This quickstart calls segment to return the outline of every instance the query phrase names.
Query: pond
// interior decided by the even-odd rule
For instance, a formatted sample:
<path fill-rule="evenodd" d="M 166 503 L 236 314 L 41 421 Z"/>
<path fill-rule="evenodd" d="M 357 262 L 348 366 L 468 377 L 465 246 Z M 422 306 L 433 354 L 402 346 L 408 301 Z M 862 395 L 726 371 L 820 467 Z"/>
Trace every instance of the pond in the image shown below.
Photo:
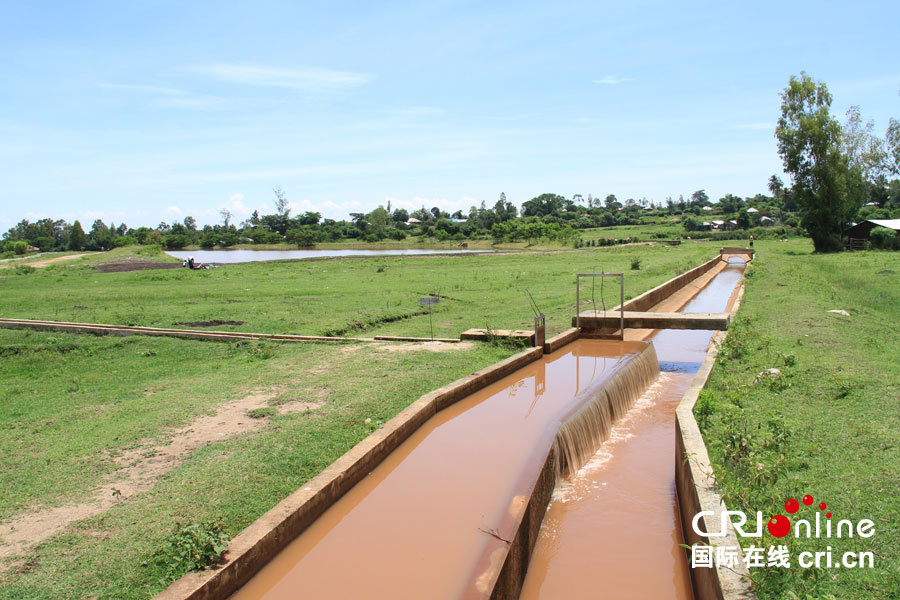
<path fill-rule="evenodd" d="M 256 250 L 237 249 L 233 250 L 204 250 L 182 251 L 166 251 L 168 255 L 184 260 L 192 255 L 197 263 L 236 263 L 290 259 L 324 258 L 333 257 L 364 256 L 424 255 L 433 254 L 454 254 L 478 252 L 485 252 L 484 250 L 434 249 L 357 250 L 353 249 L 291 250 Z"/>

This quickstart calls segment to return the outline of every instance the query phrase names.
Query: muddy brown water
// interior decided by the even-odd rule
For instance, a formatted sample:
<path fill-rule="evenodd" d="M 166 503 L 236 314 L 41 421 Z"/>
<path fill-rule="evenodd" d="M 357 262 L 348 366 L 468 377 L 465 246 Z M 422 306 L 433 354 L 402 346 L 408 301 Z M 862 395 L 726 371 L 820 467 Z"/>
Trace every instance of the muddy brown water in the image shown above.
<path fill-rule="evenodd" d="M 576 416 L 582 404 L 609 387 L 630 396 L 631 403 L 657 377 L 657 362 L 651 347 L 644 343 L 578 340 L 447 408 L 430 419 L 361 482 L 355 486 L 234 595 L 232 600 L 307 598 L 443 598 L 476 597 L 489 593 L 485 576 L 497 555 L 496 549 L 513 536 L 516 519 L 525 508 L 530 489 L 563 420 Z"/>
<path fill-rule="evenodd" d="M 648 392 L 645 387 L 657 379 L 655 354 L 639 342 L 578 340 L 438 413 L 328 510 L 234 595 L 231 600 L 307 598 L 462 598 L 489 595 L 486 578 L 527 502 L 530 488 L 551 444 L 569 436 L 568 457 L 576 469 L 589 461 L 571 483 L 563 484 L 550 508 L 529 571 L 523 598 L 618 597 L 689 598 L 690 584 L 675 503 L 674 480 L 674 409 L 703 359 L 712 332 L 665 331 L 653 338 L 664 373 Z M 715 277 L 683 310 L 711 312 L 723 310 L 742 274 L 742 267 L 728 267 Z M 562 424 L 580 420 L 584 426 L 563 436 L 556 436 Z M 619 395 L 604 404 L 595 402 L 609 388 Z M 595 446 L 587 453 L 583 446 L 588 438 Z M 592 449 L 610 436 L 596 456 Z"/>
<path fill-rule="evenodd" d="M 525 599 L 633 598 L 686 599 L 693 597 L 681 530 L 674 483 L 675 410 L 704 359 L 713 331 L 662 330 L 651 338 L 663 370 L 658 381 L 639 398 L 627 416 L 617 423 L 595 456 L 570 480 L 559 485 L 548 508 L 520 598 Z M 743 273 L 743 265 L 731 263 L 682 309 L 686 312 L 725 312 Z"/>

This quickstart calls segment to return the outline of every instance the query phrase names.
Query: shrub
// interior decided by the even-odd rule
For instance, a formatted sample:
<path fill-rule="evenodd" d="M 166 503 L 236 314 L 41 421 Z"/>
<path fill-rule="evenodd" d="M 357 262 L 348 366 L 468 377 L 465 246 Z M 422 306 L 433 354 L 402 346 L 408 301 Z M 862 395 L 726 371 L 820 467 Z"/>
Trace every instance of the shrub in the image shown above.
<path fill-rule="evenodd" d="M 170 249 L 178 249 L 183 248 L 189 244 L 190 240 L 185 235 L 179 234 L 174 234 L 166 236 L 165 241 L 165 246 Z"/>
<path fill-rule="evenodd" d="M 884 227 L 876 227 L 870 231 L 870 240 L 874 248 L 893 250 L 900 250 L 900 238 L 894 230 Z"/>
<path fill-rule="evenodd" d="M 641 266 L 641 258 L 639 257 L 635 257 L 631 259 L 631 270 L 640 270 Z"/>

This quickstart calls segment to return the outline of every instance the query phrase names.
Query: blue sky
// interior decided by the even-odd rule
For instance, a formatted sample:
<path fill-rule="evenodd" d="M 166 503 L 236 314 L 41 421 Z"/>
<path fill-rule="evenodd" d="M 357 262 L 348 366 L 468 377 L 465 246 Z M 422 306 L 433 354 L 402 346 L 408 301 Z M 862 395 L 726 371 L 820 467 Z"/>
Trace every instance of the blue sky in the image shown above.
<path fill-rule="evenodd" d="M 25 218 L 102 219 L 135 227 L 194 216 L 201 224 L 216 222 L 223 207 L 241 221 L 254 209 L 273 213 L 273 186 L 282 185 L 295 212 L 314 210 L 337 220 L 391 201 L 393 207 L 437 206 L 450 211 L 496 201 L 502 191 L 517 205 L 543 192 L 663 200 L 703 188 L 714 200 L 728 193 L 746 196 L 766 191 L 766 178 L 782 171 L 773 135 L 780 108 L 779 93 L 801 69 L 827 83 L 834 96 L 833 113 L 842 120 L 848 106 L 857 104 L 882 136 L 890 117 L 900 118 L 900 64 L 896 30 L 900 8 L 895 2 L 736 3 L 474 2 L 172 2 L 139 0 L 127 2 L 7 2 L 0 17 L 0 231 Z"/>

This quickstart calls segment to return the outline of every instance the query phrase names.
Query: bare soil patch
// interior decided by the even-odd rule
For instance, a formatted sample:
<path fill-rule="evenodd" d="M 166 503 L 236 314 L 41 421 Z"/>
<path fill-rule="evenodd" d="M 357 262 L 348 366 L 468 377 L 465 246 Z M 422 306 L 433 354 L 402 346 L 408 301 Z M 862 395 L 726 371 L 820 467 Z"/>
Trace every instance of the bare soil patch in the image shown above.
<path fill-rule="evenodd" d="M 88 253 L 69 255 L 36 261 L 25 263 L 22 264 L 33 267 L 41 267 L 58 262 L 80 258 L 88 255 Z M 17 265 L 9 264 L 7 265 L 0 265 L 0 268 L 13 268 Z"/>
<path fill-rule="evenodd" d="M 133 256 L 126 256 L 95 265 L 96 269 L 103 273 L 126 272 L 130 271 L 163 269 L 182 268 L 181 263 L 169 262 L 163 262 L 155 260 Z"/>
<path fill-rule="evenodd" d="M 278 396 L 280 390 L 255 390 L 243 398 L 220 406 L 214 414 L 200 416 L 187 426 L 171 431 L 169 442 L 161 444 L 147 441 L 111 459 L 118 467 L 103 483 L 93 490 L 86 501 L 52 508 L 33 510 L 0 524 L 0 561 L 27 553 L 31 548 L 80 520 L 95 516 L 136 495 L 151 489 L 162 475 L 178 466 L 194 451 L 204 445 L 261 429 L 267 425 L 268 418 L 250 418 L 249 411 L 268 406 L 268 401 Z M 315 410 L 323 406 L 327 394 L 326 390 L 311 401 L 292 401 L 274 406 L 278 414 Z M 16 561 L 6 561 L 0 572 L 17 565 Z"/>

